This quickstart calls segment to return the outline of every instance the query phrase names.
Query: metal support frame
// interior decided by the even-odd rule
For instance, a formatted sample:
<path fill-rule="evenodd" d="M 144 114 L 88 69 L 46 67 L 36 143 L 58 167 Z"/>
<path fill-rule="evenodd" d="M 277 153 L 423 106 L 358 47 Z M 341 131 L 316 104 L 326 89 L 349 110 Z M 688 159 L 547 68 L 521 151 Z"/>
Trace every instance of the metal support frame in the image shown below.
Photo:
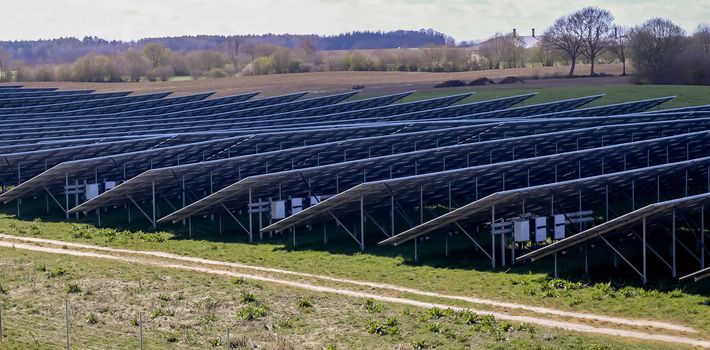
<path fill-rule="evenodd" d="M 601 238 L 605 243 L 615 254 L 614 256 L 619 257 L 631 267 L 642 279 L 643 280 L 645 280 L 645 275 L 640 271 L 620 252 L 605 238 L 603 236 L 599 236 L 600 240 Z"/>

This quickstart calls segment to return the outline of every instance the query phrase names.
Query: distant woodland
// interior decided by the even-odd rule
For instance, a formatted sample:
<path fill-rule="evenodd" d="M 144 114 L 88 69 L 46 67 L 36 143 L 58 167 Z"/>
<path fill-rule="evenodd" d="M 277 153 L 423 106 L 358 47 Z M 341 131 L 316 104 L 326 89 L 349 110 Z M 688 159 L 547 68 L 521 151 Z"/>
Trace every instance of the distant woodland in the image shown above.
<path fill-rule="evenodd" d="M 451 37 L 433 30 L 377 32 L 354 32 L 331 36 L 279 34 L 223 36 L 191 36 L 143 39 L 135 42 L 111 41 L 93 37 L 27 41 L 0 41 L 0 81 L 69 81 L 104 82 L 169 80 L 175 77 L 216 78 L 235 76 L 330 71 L 385 71 L 448 72 L 562 65 L 569 67 L 569 78 L 579 73 L 575 70 L 578 63 L 590 64 L 589 76 L 596 76 L 595 65 L 599 63 L 621 63 L 625 76 L 627 63 L 633 67 L 634 79 L 640 83 L 669 84 L 710 84 L 710 25 L 702 23 L 691 34 L 668 19 L 653 18 L 633 27 L 615 25 L 613 15 L 607 10 L 595 7 L 587 7 L 556 19 L 538 37 L 521 37 L 514 31 L 506 34 L 498 33 L 483 42 L 457 42 Z"/>

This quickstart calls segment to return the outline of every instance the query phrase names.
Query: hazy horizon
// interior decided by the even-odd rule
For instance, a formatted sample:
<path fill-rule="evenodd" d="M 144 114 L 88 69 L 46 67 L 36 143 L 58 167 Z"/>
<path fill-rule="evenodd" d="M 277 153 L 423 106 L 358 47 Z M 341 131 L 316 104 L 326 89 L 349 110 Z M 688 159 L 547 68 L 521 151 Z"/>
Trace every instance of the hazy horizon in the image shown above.
<path fill-rule="evenodd" d="M 521 2 L 484 0 L 475 1 L 413 0 L 361 0 L 353 1 L 319 0 L 290 1 L 266 0 L 257 2 L 212 0 L 202 1 L 198 4 L 186 0 L 158 1 L 147 2 L 138 0 L 110 1 L 73 0 L 60 1 L 42 0 L 24 3 L 19 7 L 15 1 L 0 0 L 5 8 L 13 7 L 0 24 L 0 40 L 29 40 L 71 37 L 97 36 L 109 40 L 135 41 L 143 38 L 191 35 L 234 35 L 275 33 L 332 35 L 352 31 L 376 31 L 433 29 L 454 37 L 457 41 L 485 39 L 497 32 L 509 32 L 515 27 L 521 35 L 529 35 L 532 27 L 540 33 L 558 17 L 583 7 L 593 5 L 610 10 L 620 25 L 636 25 L 652 17 L 668 17 L 691 33 L 698 24 L 710 20 L 710 0 L 681 0 L 673 2 L 654 0 L 583 1 L 539 0 Z"/>

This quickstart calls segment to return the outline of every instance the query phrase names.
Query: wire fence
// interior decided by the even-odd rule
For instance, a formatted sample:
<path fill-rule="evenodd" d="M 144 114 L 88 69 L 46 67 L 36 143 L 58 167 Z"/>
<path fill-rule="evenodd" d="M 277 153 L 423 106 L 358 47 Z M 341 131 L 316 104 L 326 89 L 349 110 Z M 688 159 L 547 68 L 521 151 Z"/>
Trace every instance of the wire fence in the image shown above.
<path fill-rule="evenodd" d="M 28 348 L 57 349 L 157 349 L 186 349 L 205 348 L 230 349 L 235 348 L 239 345 L 234 343 L 234 339 L 230 340 L 229 329 L 221 332 L 214 330 L 208 335 L 203 335 L 198 339 L 184 340 L 190 336 L 159 329 L 159 322 L 151 319 L 140 313 L 130 320 L 130 325 L 120 329 L 110 328 L 111 326 L 99 322 L 89 316 L 78 315 L 72 312 L 72 302 L 65 299 L 61 309 L 57 307 L 41 310 L 34 313 L 5 308 L 0 300 L 0 348 L 3 342 L 11 342 L 15 344 L 21 344 Z"/>

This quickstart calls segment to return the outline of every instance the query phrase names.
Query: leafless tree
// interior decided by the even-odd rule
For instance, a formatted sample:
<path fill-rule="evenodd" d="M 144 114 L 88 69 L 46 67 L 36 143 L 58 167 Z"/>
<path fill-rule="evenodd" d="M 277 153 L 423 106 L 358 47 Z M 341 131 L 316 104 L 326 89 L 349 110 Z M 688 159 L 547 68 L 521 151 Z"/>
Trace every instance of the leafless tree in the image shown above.
<path fill-rule="evenodd" d="M 503 49 L 504 43 L 503 34 L 497 32 L 493 37 L 480 44 L 478 51 L 481 56 L 487 61 L 488 65 L 488 69 L 497 69 L 501 68 L 501 64 L 503 53 Z"/>
<path fill-rule="evenodd" d="M 151 43 L 144 46 L 142 53 L 147 58 L 151 65 L 151 69 L 155 69 L 167 62 L 171 54 L 170 50 L 159 44 L 155 43 Z"/>
<path fill-rule="evenodd" d="M 654 82 L 660 82 L 668 78 L 666 73 L 672 64 L 674 57 L 682 52 L 685 44 L 686 39 L 684 30 L 669 19 L 653 18 L 638 26 L 632 29 L 631 34 L 630 47 L 633 54 L 633 62 L 636 67 L 636 72 L 643 78 L 649 79 Z"/>
<path fill-rule="evenodd" d="M 13 58 L 11 53 L 6 51 L 0 50 L 0 82 L 7 82 L 12 80 L 12 70 Z"/>
<path fill-rule="evenodd" d="M 582 53 L 590 62 L 591 66 L 590 71 L 590 75 L 595 77 L 595 65 L 598 56 L 602 54 L 608 49 L 612 39 L 613 25 L 614 18 L 609 11 L 595 7 L 586 7 L 570 15 L 576 19 L 571 22 L 581 27 L 576 30 L 582 34 L 583 42 L 581 49 Z"/>
<path fill-rule="evenodd" d="M 693 35 L 693 41 L 706 55 L 710 55 L 710 24 L 704 23 L 699 25 Z"/>
<path fill-rule="evenodd" d="M 609 49 L 619 60 L 622 64 L 622 75 L 626 77 L 626 63 L 628 58 L 630 54 L 630 40 L 629 29 L 626 27 L 615 27 L 615 34 L 613 40 L 610 41 Z"/>
<path fill-rule="evenodd" d="M 238 58 L 240 47 L 244 40 L 242 37 L 236 36 L 231 36 L 226 38 L 222 45 L 223 48 L 232 65 L 238 70 Z"/>
<path fill-rule="evenodd" d="M 574 16 L 568 15 L 557 19 L 551 27 L 547 28 L 542 37 L 541 42 L 544 48 L 556 51 L 569 60 L 570 64 L 570 70 L 568 76 L 572 78 L 576 65 L 576 61 L 582 53 L 583 44 L 583 34 L 581 31 L 582 26 L 579 22 L 580 20 L 579 16 Z"/>

